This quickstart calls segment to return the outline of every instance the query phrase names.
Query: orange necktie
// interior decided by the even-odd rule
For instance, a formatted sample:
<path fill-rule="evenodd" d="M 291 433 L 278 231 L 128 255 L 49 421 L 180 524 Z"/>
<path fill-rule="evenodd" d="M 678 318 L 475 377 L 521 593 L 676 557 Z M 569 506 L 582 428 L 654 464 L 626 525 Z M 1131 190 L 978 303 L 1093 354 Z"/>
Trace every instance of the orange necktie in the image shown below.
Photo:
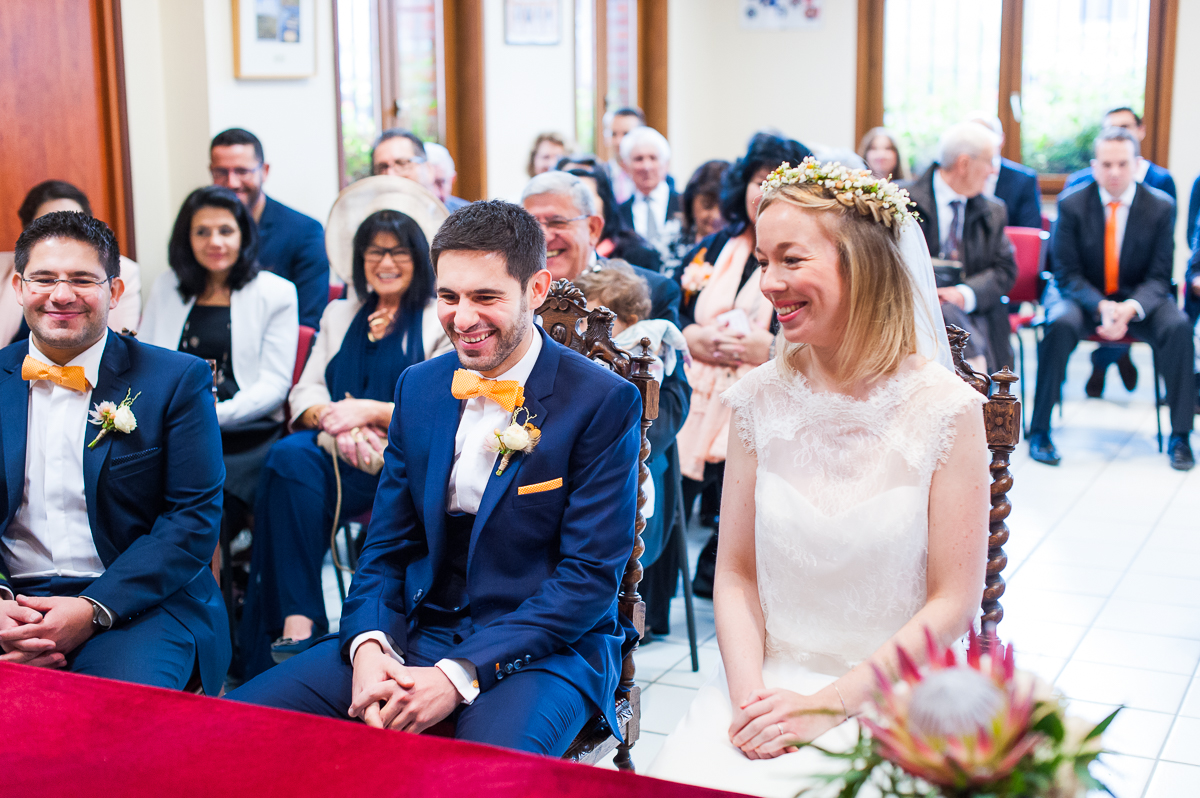
<path fill-rule="evenodd" d="M 72 390 L 82 393 L 86 393 L 89 386 L 82 366 L 71 366 L 63 367 L 51 364 L 46 364 L 28 355 L 23 360 L 22 371 L 22 379 L 27 381 L 42 380 L 47 380 Z"/>
<path fill-rule="evenodd" d="M 482 396 L 492 399 L 511 413 L 523 403 L 523 388 L 519 382 L 510 380 L 493 380 L 481 377 L 473 372 L 463 369 L 457 369 L 454 374 L 452 384 L 452 394 L 457 399 L 470 399 Z"/>
<path fill-rule="evenodd" d="M 1105 294 L 1110 295 L 1116 293 L 1119 287 L 1119 254 L 1117 242 L 1117 211 L 1121 204 L 1118 200 L 1107 203 L 1108 211 L 1105 229 Z"/>

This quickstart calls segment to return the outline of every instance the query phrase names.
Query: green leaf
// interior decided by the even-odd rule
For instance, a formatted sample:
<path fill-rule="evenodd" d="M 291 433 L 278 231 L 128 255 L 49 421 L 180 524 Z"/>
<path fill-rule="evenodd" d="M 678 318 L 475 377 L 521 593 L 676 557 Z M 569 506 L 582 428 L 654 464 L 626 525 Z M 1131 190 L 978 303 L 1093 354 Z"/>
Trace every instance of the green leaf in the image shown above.
<path fill-rule="evenodd" d="M 1120 706 L 1098 724 L 1085 736 L 1084 741 L 1087 742 L 1100 736 L 1106 730 L 1116 717 L 1119 712 L 1125 707 Z"/>

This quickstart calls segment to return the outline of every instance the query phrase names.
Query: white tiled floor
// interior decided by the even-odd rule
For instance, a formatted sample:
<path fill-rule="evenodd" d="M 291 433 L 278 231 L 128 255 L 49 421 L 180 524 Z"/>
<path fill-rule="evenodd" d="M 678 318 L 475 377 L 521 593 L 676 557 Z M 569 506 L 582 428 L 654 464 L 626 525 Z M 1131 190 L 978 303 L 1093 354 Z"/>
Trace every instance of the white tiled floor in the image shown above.
<path fill-rule="evenodd" d="M 1001 636 L 1016 645 L 1018 665 L 1051 680 L 1073 703 L 1072 713 L 1098 720 L 1120 704 L 1127 706 L 1104 739 L 1112 753 L 1094 770 L 1120 798 L 1176 798 L 1200 795 L 1200 570 L 1200 468 L 1186 474 L 1173 471 L 1156 446 L 1149 348 L 1141 344 L 1133 349 L 1141 377 L 1136 393 L 1127 393 L 1111 368 L 1105 400 L 1085 399 L 1082 385 L 1090 373 L 1086 344 L 1073 356 L 1062 419 L 1054 413 L 1055 439 L 1064 459 L 1056 469 L 1030 461 L 1024 441 L 1013 456 L 1009 556 Z M 691 672 L 681 597 L 672 606 L 672 635 L 643 647 L 636 657 L 639 683 L 643 686 L 643 733 L 632 754 L 639 769 L 648 765 L 718 660 L 711 602 L 696 600 L 701 670 Z M 331 567 L 326 567 L 327 602 L 335 623 L 339 605 Z M 1028 343 L 1027 415 L 1031 411 L 1035 358 Z M 694 527 L 689 537 L 693 562 L 709 531 Z"/>

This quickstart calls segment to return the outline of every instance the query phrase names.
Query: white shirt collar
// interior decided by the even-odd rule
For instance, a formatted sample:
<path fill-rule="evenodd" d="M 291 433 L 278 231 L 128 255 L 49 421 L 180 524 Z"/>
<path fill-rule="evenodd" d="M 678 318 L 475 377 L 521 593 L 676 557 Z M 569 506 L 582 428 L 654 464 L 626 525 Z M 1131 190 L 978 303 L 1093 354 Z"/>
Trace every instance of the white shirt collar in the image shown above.
<path fill-rule="evenodd" d="M 1139 156 L 1135 180 L 1140 183 L 1144 181 L 1148 172 L 1151 163 L 1143 157 Z"/>
<path fill-rule="evenodd" d="M 949 203 L 956 200 L 961 201 L 965 204 L 968 198 L 952 189 L 942 176 L 940 168 L 934 171 L 933 184 L 936 201 L 940 203 Z"/>
<path fill-rule="evenodd" d="M 543 346 L 540 332 L 535 325 L 532 332 L 533 336 L 528 350 L 518 362 L 505 372 L 491 379 L 516 381 L 524 387 L 535 365 Z"/>
<path fill-rule="evenodd" d="M 664 204 L 669 198 L 669 186 L 665 178 L 651 191 L 649 195 L 642 195 L 640 191 L 636 192 L 643 201 L 651 202 L 657 204 Z"/>
<path fill-rule="evenodd" d="M 106 327 L 104 335 L 97 342 L 68 362 L 65 366 L 79 366 L 83 368 L 85 377 L 93 391 L 98 383 L 98 374 L 109 332 Z M 29 355 L 34 358 L 48 365 L 53 364 L 52 360 L 43 354 L 35 345 L 33 335 L 29 336 Z"/>
<path fill-rule="evenodd" d="M 1123 194 L 1115 198 L 1103 187 L 1098 185 L 1101 200 L 1102 204 L 1106 206 L 1111 202 L 1115 200 L 1120 202 L 1123 206 L 1128 207 L 1130 206 L 1136 193 L 1137 186 L 1137 182 L 1131 182 Z"/>

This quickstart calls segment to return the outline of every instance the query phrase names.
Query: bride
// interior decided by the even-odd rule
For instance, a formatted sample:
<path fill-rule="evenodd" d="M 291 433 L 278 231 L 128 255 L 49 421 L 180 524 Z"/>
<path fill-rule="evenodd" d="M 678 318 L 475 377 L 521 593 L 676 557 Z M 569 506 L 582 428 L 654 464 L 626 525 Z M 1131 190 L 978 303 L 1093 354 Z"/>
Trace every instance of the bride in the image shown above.
<path fill-rule="evenodd" d="M 721 397 L 734 411 L 725 475 L 714 601 L 721 664 L 662 748 L 647 775 L 751 794 L 788 796 L 825 782 L 814 777 L 843 770 L 845 765 L 802 743 L 847 749 L 858 736 L 853 716 L 874 691 L 873 663 L 894 674 L 900 645 L 919 663 L 925 658 L 925 628 L 947 645 L 967 633 L 980 603 L 985 570 L 989 481 L 980 396 L 952 372 L 928 254 L 904 194 L 894 184 L 833 164 L 806 159 L 797 169 L 785 164 L 766 179 L 756 225 L 762 292 L 775 306 L 781 328 L 775 359 L 755 369 Z"/>

